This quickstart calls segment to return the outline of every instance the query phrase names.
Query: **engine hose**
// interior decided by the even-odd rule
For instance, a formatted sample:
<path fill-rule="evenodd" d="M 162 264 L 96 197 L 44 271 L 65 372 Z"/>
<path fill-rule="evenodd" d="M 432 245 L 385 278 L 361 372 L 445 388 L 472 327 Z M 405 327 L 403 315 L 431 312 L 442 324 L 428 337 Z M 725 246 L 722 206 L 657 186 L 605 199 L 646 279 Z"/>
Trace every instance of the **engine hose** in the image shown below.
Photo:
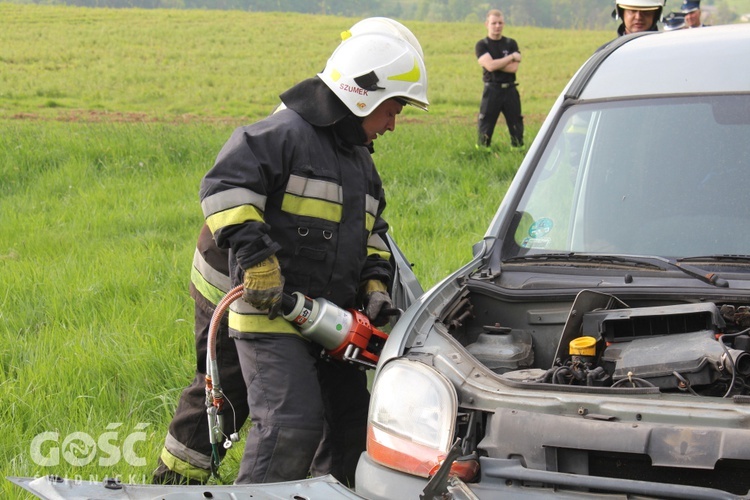
<path fill-rule="evenodd" d="M 572 382 L 573 374 L 571 369 L 567 366 L 561 366 L 554 370 L 553 379 L 553 383 L 556 384 L 568 385 Z M 571 380 L 565 381 L 566 374 Z"/>

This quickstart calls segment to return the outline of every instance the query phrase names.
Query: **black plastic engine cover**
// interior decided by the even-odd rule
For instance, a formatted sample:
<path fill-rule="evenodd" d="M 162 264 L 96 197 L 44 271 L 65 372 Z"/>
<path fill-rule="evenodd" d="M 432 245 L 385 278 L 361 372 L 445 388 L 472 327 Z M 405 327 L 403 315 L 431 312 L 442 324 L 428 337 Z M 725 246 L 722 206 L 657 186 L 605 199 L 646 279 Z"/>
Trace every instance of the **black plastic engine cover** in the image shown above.
<path fill-rule="evenodd" d="M 714 336 L 714 332 L 709 330 L 685 334 L 662 335 L 657 337 L 642 338 L 626 342 L 620 342 L 609 345 L 602 354 L 601 360 L 608 372 L 612 374 L 615 381 L 631 377 L 644 379 L 662 389 L 678 389 L 679 379 L 675 372 L 688 381 L 691 386 L 707 385 L 715 381 L 720 375 L 719 366 L 724 351 Z"/>

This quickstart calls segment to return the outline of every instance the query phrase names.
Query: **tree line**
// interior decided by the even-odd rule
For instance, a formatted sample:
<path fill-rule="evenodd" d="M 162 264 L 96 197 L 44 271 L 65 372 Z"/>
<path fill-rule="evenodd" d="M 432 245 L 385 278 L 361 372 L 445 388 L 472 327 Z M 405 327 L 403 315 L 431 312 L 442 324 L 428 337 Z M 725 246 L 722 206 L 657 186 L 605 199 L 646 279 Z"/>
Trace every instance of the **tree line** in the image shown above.
<path fill-rule="evenodd" d="M 437 22 L 461 21 L 482 22 L 489 8 L 501 8 L 509 25 L 544 27 L 562 29 L 612 29 L 616 24 L 611 15 L 615 1 L 605 0 L 501 0 L 495 3 L 489 3 L 485 0 L 15 0 L 15 3 L 81 6 L 80 7 L 197 9 L 234 10 L 257 12 L 287 12 L 354 17 L 385 16 L 403 20 L 419 20 Z M 731 23 L 738 19 L 740 13 L 735 12 L 728 0 L 704 0 L 702 4 L 709 9 L 712 23 L 717 24 Z M 665 13 L 679 9 L 682 0 L 668 0 Z"/>

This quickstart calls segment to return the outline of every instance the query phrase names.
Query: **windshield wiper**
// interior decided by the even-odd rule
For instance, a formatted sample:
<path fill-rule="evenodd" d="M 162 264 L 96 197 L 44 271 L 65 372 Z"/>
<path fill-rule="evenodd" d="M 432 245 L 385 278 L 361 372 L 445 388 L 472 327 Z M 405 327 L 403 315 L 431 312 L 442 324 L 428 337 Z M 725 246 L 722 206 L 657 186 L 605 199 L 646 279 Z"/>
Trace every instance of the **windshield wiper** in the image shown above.
<path fill-rule="evenodd" d="M 519 256 L 510 258 L 505 262 L 524 261 L 549 261 L 553 262 L 564 261 L 573 261 L 582 262 L 623 264 L 654 268 L 662 270 L 677 269 L 685 274 L 717 287 L 728 287 L 728 282 L 716 274 L 682 262 L 658 256 L 640 256 L 622 255 L 594 254 L 570 252 L 563 253 L 550 253 Z"/>
<path fill-rule="evenodd" d="M 643 258 L 636 256 L 604 254 L 597 254 L 570 252 L 554 253 L 534 254 L 512 257 L 504 262 L 532 261 L 546 261 L 551 262 L 570 261 L 577 262 L 606 263 L 639 267 L 646 267 L 664 270 L 668 268 L 653 261 L 653 258 Z"/>
<path fill-rule="evenodd" d="M 685 264 L 679 261 L 664 259 L 687 274 L 717 287 L 729 287 L 728 282 L 724 279 L 720 277 L 715 273 L 706 271 L 697 267 Z"/>

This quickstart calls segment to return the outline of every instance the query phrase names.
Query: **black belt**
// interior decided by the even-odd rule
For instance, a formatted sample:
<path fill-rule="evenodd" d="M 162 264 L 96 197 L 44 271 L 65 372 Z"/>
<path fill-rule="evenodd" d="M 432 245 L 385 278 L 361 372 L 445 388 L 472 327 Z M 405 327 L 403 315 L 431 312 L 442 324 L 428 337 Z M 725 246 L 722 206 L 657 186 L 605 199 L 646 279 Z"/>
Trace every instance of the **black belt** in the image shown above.
<path fill-rule="evenodd" d="M 491 82 L 487 82 L 488 85 L 498 86 L 499 88 L 504 89 L 510 88 L 510 87 L 519 85 L 515 82 L 511 83 L 503 83 Z"/>

